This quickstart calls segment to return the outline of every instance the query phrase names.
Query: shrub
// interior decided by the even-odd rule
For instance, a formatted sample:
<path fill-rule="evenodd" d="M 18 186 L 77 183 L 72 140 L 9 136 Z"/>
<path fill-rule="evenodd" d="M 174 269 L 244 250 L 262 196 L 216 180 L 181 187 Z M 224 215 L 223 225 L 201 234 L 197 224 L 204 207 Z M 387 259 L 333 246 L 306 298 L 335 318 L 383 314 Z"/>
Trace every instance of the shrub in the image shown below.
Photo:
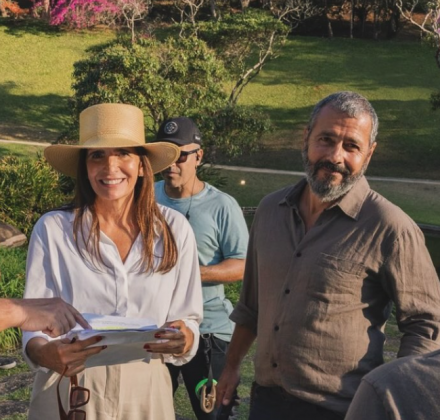
<path fill-rule="evenodd" d="M 14 156 L 7 156 L 0 159 L 0 220 L 13 225 L 29 236 L 31 229 L 40 216 L 46 211 L 55 208 L 68 201 L 73 189 L 72 181 L 54 171 L 40 154 L 36 160 L 20 159 Z"/>
<path fill-rule="evenodd" d="M 71 103 L 72 113 L 72 125 L 69 132 L 65 137 L 76 138 L 79 113 L 89 106 L 100 103 L 127 103 L 140 107 L 146 116 L 146 128 L 154 135 L 159 125 L 164 119 L 181 115 L 192 117 L 199 125 L 202 133 L 206 160 L 212 160 L 217 149 L 230 155 L 254 151 L 261 136 L 270 126 L 268 117 L 254 109 L 229 106 L 227 97 L 224 87 L 230 75 L 214 51 L 208 47 L 205 41 L 190 36 L 186 38 L 168 38 L 163 41 L 152 38 L 144 38 L 133 44 L 130 39 L 121 37 L 114 41 L 88 49 L 89 57 L 74 64 L 74 93 Z"/>
<path fill-rule="evenodd" d="M 25 278 L 26 256 L 27 252 L 25 248 L 14 248 L 12 249 L 0 247 L 0 265 L 1 269 L 0 282 L 0 297 L 19 298 L 23 297 Z M 0 332 L 0 350 L 4 350 L 14 348 L 19 344 L 21 335 L 20 330 L 16 329 L 9 329 L 4 331 Z"/>
<path fill-rule="evenodd" d="M 434 93 L 432 93 L 430 99 L 431 106 L 433 110 L 436 110 L 440 108 L 440 91 Z"/>
<path fill-rule="evenodd" d="M 154 133 L 162 121 L 169 117 L 179 115 L 193 115 L 199 113 L 209 113 L 221 108 L 225 101 L 225 94 L 222 87 L 227 77 L 222 64 L 204 42 L 193 37 L 184 39 L 175 39 L 169 38 L 162 42 L 152 38 L 141 39 L 134 45 L 129 38 L 120 37 L 116 40 L 90 49 L 88 58 L 74 64 L 74 79 L 73 88 L 75 92 L 72 102 L 73 115 L 76 123 L 80 112 L 89 106 L 103 102 L 120 103 L 127 103 L 137 106 L 143 110 L 147 117 L 146 128 Z"/>
<path fill-rule="evenodd" d="M 216 157 L 216 151 L 226 152 L 228 156 L 237 156 L 241 154 L 257 151 L 259 147 L 259 140 L 264 133 L 270 131 L 272 127 L 269 116 L 253 108 L 248 108 L 237 106 L 234 107 L 228 106 L 212 115 L 196 117 L 203 134 L 203 140 L 204 148 L 208 149 L 208 153 L 211 161 L 215 163 Z"/>

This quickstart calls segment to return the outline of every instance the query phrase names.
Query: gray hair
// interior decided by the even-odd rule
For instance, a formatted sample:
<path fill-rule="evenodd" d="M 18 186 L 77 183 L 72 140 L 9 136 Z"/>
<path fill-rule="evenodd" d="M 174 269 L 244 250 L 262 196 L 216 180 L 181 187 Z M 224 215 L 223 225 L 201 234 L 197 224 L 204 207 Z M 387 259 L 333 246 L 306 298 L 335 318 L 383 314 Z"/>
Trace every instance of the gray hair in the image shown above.
<path fill-rule="evenodd" d="M 366 114 L 370 115 L 372 126 L 370 136 L 370 146 L 375 142 L 378 131 L 379 124 L 377 114 L 369 101 L 364 97 L 356 92 L 348 91 L 342 91 L 331 94 L 316 104 L 310 116 L 307 128 L 309 133 L 311 132 L 315 125 L 319 114 L 326 105 L 330 105 L 335 110 L 346 114 L 351 118 L 357 118 L 359 115 Z"/>

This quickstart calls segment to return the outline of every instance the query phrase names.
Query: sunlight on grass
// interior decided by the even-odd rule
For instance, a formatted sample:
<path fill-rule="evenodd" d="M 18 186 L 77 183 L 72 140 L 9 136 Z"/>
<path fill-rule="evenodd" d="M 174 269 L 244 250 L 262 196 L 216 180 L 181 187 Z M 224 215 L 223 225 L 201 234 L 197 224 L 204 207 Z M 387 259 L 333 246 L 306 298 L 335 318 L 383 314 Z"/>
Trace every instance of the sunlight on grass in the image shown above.
<path fill-rule="evenodd" d="M 65 32 L 51 33 L 22 31 L 18 34 L 10 31 L 8 27 L 0 25 L 0 125 L 32 127 L 36 131 L 41 130 L 53 132 L 52 139 L 56 137 L 57 133 L 65 128 L 68 114 L 67 99 L 71 94 L 71 77 L 74 62 L 84 57 L 86 48 L 110 39 L 114 36 L 111 32 Z"/>
<path fill-rule="evenodd" d="M 420 223 L 440 225 L 440 213 L 438 210 L 440 207 L 440 185 L 428 185 L 410 184 L 389 182 L 369 181 L 371 188 L 378 192 L 395 204 L 403 209 L 411 218 Z M 289 185 L 296 183 L 301 178 L 296 176 L 286 175 L 270 174 L 225 170 L 220 170 L 221 174 L 227 179 L 227 185 L 222 189 L 236 198 L 241 206 L 245 207 L 250 206 L 257 206 L 259 202 L 265 195 Z"/>
<path fill-rule="evenodd" d="M 429 101 L 430 95 L 440 84 L 440 73 L 435 63 L 433 50 L 416 42 L 376 41 L 369 40 L 336 38 L 331 40 L 311 37 L 296 37 L 288 39 L 278 58 L 268 63 L 261 74 L 247 87 L 239 101 L 241 105 L 255 105 L 269 114 L 276 127 L 275 133 L 280 133 L 277 144 L 272 144 L 272 134 L 265 137 L 264 143 L 267 149 L 253 156 L 240 157 L 231 161 L 236 164 L 282 169 L 301 170 L 301 161 L 298 156 L 302 145 L 302 132 L 314 104 L 330 93 L 342 90 L 355 90 L 370 99 L 378 114 L 380 122 L 378 146 L 370 165 L 370 174 L 381 175 L 440 179 L 440 166 L 437 161 L 440 154 L 440 135 L 437 128 L 440 122 L 440 112 L 432 112 Z"/>

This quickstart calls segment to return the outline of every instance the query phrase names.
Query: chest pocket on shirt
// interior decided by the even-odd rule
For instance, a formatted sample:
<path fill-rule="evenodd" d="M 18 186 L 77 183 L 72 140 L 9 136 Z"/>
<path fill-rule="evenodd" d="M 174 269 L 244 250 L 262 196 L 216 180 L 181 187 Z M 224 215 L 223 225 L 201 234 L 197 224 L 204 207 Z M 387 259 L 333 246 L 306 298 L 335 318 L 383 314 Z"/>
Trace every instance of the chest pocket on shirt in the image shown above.
<path fill-rule="evenodd" d="M 307 290 L 312 297 L 322 302 L 340 304 L 356 303 L 360 301 L 361 296 L 363 279 L 366 269 L 364 265 L 360 263 L 321 253 L 309 279 Z"/>

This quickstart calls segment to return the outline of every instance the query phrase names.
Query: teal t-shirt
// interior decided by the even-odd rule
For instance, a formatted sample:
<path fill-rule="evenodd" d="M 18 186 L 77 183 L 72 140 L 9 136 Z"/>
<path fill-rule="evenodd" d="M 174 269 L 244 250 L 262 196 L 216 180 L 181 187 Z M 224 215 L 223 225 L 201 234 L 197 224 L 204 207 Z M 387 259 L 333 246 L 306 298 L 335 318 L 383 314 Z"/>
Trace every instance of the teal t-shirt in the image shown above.
<path fill-rule="evenodd" d="M 248 230 L 240 207 L 234 198 L 205 182 L 205 188 L 199 193 L 188 198 L 174 199 L 166 195 L 164 181 L 160 181 L 155 184 L 155 195 L 158 203 L 174 209 L 185 215 L 189 212 L 189 221 L 194 231 L 196 239 L 200 264 L 205 266 L 217 264 L 226 259 L 245 259 L 248 241 Z M 202 286 L 204 303 L 204 318 L 200 328 L 201 333 L 212 333 L 217 337 L 226 341 L 230 341 L 234 326 L 229 316 L 233 308 L 231 302 L 225 297 L 223 284 L 203 282 Z"/>

